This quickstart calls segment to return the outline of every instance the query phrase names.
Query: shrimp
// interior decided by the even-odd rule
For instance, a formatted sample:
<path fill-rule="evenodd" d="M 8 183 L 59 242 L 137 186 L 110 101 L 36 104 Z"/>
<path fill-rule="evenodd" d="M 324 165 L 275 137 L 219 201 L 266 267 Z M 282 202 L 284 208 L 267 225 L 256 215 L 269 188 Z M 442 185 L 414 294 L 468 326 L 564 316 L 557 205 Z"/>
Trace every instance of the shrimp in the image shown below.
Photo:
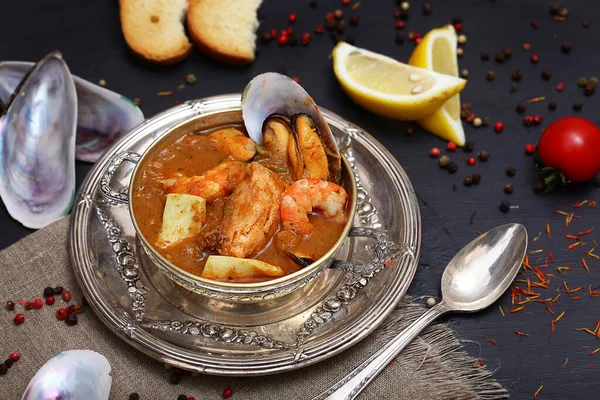
<path fill-rule="evenodd" d="M 226 156 L 231 156 L 233 159 L 241 161 L 247 161 L 253 158 L 256 153 L 256 143 L 242 132 L 234 128 L 225 128 L 212 133 L 209 136 L 213 141 L 221 152 Z"/>
<path fill-rule="evenodd" d="M 175 178 L 162 180 L 163 187 L 167 193 L 186 193 L 202 197 L 208 202 L 212 202 L 218 198 L 227 196 L 232 193 L 237 184 L 245 178 L 246 174 L 246 163 L 239 161 L 227 160 L 199 176 L 188 177 L 182 176 Z"/>
<path fill-rule="evenodd" d="M 326 217 L 334 219 L 339 223 L 346 223 L 347 217 L 344 211 L 347 202 L 348 196 L 344 188 L 332 182 L 316 178 L 300 179 L 293 184 L 285 191 L 280 208 L 280 215 L 284 230 L 292 231 L 300 235 L 306 235 L 311 233 L 315 229 L 310 222 L 308 216 L 314 210 L 321 210 Z"/>
<path fill-rule="evenodd" d="M 217 250 L 221 255 L 225 255 L 243 258 L 252 257 L 270 241 L 279 224 L 279 218 L 278 205 L 287 186 L 276 174 L 257 162 L 253 162 L 248 167 L 248 177 L 237 186 L 231 196 L 226 200 L 225 211 L 221 231 L 221 247 Z"/>

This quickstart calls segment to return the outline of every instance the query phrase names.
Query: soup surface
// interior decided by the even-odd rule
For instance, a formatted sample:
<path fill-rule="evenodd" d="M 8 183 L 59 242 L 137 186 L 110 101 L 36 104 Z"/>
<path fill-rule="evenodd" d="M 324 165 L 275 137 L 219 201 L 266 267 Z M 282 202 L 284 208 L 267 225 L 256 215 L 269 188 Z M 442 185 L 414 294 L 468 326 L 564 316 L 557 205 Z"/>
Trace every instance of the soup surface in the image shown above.
<path fill-rule="evenodd" d="M 234 282 L 260 282 L 295 272 L 330 250 L 341 235 L 348 217 L 348 201 L 343 188 L 325 180 L 299 178 L 294 176 L 294 167 L 289 159 L 257 145 L 247 137 L 240 126 L 222 128 L 209 132 L 190 132 L 166 141 L 156 148 L 146 157 L 137 174 L 132 199 L 135 218 L 141 232 L 154 249 L 172 263 L 190 273 L 212 279 Z M 204 270 L 210 255 L 236 257 L 225 262 L 234 264 L 242 259 L 261 260 L 276 270 L 255 267 L 250 274 L 241 273 L 238 267 L 222 275 L 213 275 Z M 187 215 L 189 219 L 173 221 L 173 215 Z M 175 234 L 167 236 L 168 223 L 175 227 Z M 167 205 L 169 196 L 180 196 L 171 198 L 178 208 Z M 312 210 L 304 213 L 308 220 L 302 220 L 303 210 L 311 205 Z M 340 206 L 336 216 L 331 215 L 331 207 Z"/>

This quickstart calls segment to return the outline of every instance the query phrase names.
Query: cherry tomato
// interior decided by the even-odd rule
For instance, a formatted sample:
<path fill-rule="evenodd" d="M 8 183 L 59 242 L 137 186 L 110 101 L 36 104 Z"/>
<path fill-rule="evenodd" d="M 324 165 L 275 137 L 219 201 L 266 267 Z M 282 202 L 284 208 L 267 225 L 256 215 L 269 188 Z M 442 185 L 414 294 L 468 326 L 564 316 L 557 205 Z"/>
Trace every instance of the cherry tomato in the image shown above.
<path fill-rule="evenodd" d="M 538 154 L 544 166 L 556 168 L 562 172 L 568 180 L 575 182 L 582 182 L 593 178 L 600 170 L 600 129 L 590 121 L 580 117 L 566 117 L 557 120 L 550 124 L 544 131 L 537 146 Z"/>

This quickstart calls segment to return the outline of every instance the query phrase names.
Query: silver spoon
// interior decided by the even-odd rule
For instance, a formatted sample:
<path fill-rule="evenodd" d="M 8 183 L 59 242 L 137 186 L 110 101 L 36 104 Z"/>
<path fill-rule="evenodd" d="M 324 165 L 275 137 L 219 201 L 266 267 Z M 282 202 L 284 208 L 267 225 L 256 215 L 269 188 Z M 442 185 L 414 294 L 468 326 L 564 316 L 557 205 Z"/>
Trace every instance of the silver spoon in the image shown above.
<path fill-rule="evenodd" d="M 510 285 L 517 273 L 526 254 L 527 244 L 527 232 L 523 225 L 517 224 L 507 224 L 495 228 L 479 236 L 458 252 L 446 267 L 441 281 L 442 300 L 416 320 L 407 328 L 392 339 L 389 343 L 352 371 L 339 382 L 312 400 L 348 400 L 356 398 L 375 377 L 427 326 L 438 317 L 449 312 L 476 312 L 488 307 L 498 299 Z"/>

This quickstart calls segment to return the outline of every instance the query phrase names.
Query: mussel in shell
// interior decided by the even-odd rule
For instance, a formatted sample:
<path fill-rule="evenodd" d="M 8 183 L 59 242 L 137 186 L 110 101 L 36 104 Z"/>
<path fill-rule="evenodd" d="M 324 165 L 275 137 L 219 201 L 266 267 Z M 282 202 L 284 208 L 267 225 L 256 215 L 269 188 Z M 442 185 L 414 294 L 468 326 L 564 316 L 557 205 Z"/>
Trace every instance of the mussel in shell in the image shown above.
<path fill-rule="evenodd" d="M 27 227 L 37 229 L 45 226 L 67 214 L 71 207 L 75 191 L 75 144 L 77 109 L 77 100 L 74 83 L 70 72 L 60 53 L 53 52 L 35 65 L 17 88 L 0 120 L 0 196 L 10 215 Z"/>

